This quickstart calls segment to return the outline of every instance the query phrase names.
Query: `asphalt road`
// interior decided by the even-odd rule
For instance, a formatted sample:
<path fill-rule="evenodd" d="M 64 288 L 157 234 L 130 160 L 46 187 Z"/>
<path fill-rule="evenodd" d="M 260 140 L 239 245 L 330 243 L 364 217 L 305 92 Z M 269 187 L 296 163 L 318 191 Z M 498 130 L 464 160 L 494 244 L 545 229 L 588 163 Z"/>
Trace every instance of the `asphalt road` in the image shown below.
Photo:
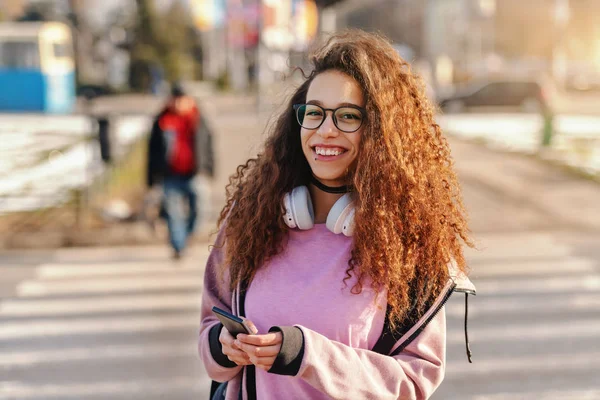
<path fill-rule="evenodd" d="M 467 253 L 478 295 L 469 301 L 469 333 L 474 364 L 468 364 L 464 349 L 464 297 L 455 295 L 448 304 L 448 350 L 446 378 L 434 399 L 600 399 L 598 338 L 600 333 L 600 248 L 599 211 L 593 197 L 600 189 L 556 169 L 511 155 L 491 152 L 477 145 L 451 140 L 478 249 Z M 195 351 L 203 267 L 208 253 L 207 244 L 192 249 L 183 262 L 173 264 L 165 247 L 75 249 L 29 252 L 6 252 L 0 256 L 0 399 L 161 399 L 186 400 L 207 398 L 209 384 Z M 246 116 L 238 110 L 253 107 L 250 99 L 235 98 L 212 102 L 217 130 L 218 169 L 212 199 L 216 210 L 222 203 L 226 178 L 244 158 L 256 153 L 265 119 Z"/>

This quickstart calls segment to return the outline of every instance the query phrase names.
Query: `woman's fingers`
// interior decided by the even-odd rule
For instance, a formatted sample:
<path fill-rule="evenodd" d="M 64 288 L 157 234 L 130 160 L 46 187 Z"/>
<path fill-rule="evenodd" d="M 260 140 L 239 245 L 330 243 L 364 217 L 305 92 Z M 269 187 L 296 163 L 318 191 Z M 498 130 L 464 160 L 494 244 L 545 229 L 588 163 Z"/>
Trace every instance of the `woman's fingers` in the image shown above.
<path fill-rule="evenodd" d="M 230 345 L 230 347 L 234 347 L 241 350 L 248 356 L 248 360 L 257 367 L 266 371 L 270 370 L 280 351 L 283 338 L 281 332 L 274 332 L 264 335 L 247 335 L 241 334 L 236 337 Z"/>
<path fill-rule="evenodd" d="M 238 346 L 244 354 L 247 354 L 249 362 L 262 369 L 268 371 L 272 366 L 280 350 L 280 345 L 277 345 L 261 347 L 250 345 L 239 342 L 236 341 Z"/>
<path fill-rule="evenodd" d="M 270 370 L 274 362 L 275 362 L 276 356 L 272 356 L 274 357 L 264 357 L 256 358 L 250 357 L 250 362 L 256 366 L 257 367 L 262 369 L 266 371 Z"/>
<path fill-rule="evenodd" d="M 222 350 L 223 354 L 227 356 L 231 361 L 241 366 L 246 365 L 250 365 L 249 356 L 243 351 L 235 344 L 235 339 L 228 331 L 225 327 L 223 327 L 219 336 L 219 340 L 222 345 Z"/>
<path fill-rule="evenodd" d="M 242 318 L 244 321 L 244 325 L 246 325 L 246 326 L 252 334 L 258 334 L 258 330 L 252 321 L 249 320 L 243 317 Z"/>
<path fill-rule="evenodd" d="M 240 350 L 224 345 L 222 349 L 224 355 L 228 356 L 228 359 L 240 366 L 248 365 L 252 364 L 248 355 L 244 352 Z"/>
<path fill-rule="evenodd" d="M 226 327 L 223 326 L 220 333 L 219 337 L 219 341 L 224 345 L 230 345 L 234 342 L 235 338 L 230 334 Z"/>
<path fill-rule="evenodd" d="M 237 340 L 233 342 L 235 346 L 250 356 L 259 357 L 268 357 L 277 356 L 279 353 L 281 345 L 280 344 L 269 346 L 256 346 L 244 343 Z"/>
<path fill-rule="evenodd" d="M 223 346 L 223 352 L 228 358 L 230 360 L 240 366 L 252 364 L 248 355 L 244 351 L 234 349 L 230 347 Z"/>
<path fill-rule="evenodd" d="M 272 345 L 281 344 L 283 337 L 281 332 L 271 332 L 271 333 L 259 335 L 251 335 L 241 334 L 237 336 L 238 341 L 248 344 L 258 346 L 268 346 Z"/>
<path fill-rule="evenodd" d="M 233 343 L 249 356 L 249 361 L 257 367 L 262 369 L 266 371 L 270 370 L 280 350 L 281 344 L 274 345 L 268 346 L 256 346 L 244 343 L 237 340 Z"/>

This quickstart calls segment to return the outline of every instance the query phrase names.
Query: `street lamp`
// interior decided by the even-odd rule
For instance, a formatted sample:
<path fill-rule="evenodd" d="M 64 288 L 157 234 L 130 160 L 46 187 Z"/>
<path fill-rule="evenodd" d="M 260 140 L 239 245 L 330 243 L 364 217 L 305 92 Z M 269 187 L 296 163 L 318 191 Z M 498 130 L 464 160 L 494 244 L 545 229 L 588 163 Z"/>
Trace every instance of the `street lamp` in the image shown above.
<path fill-rule="evenodd" d="M 553 12 L 556 36 L 552 53 L 552 71 L 554 79 L 561 85 L 563 85 L 566 72 L 566 56 L 564 46 L 564 40 L 566 31 L 570 18 L 570 7 L 569 0 L 555 0 Z"/>
<path fill-rule="evenodd" d="M 486 20 L 485 24 L 488 38 L 488 51 L 493 53 L 494 49 L 494 20 L 497 8 L 496 7 L 496 0 L 479 0 L 479 6 L 482 17 Z"/>
<path fill-rule="evenodd" d="M 483 27 L 480 25 L 479 33 L 480 37 L 480 42 L 481 56 L 487 72 L 488 68 L 488 60 L 490 59 L 490 55 L 495 51 L 495 41 L 494 22 L 497 6 L 496 0 L 478 0 L 479 11 L 484 21 L 482 23 Z"/>

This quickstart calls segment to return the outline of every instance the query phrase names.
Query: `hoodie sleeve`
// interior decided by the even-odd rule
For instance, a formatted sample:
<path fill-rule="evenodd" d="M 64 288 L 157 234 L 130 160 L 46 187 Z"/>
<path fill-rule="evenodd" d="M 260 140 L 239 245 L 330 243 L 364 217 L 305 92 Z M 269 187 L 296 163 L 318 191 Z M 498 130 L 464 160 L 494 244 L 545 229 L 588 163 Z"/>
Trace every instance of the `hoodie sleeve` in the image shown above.
<path fill-rule="evenodd" d="M 446 329 L 445 309 L 442 309 L 429 323 L 421 333 L 397 356 L 388 356 L 364 349 L 356 349 L 329 339 L 318 333 L 302 326 L 296 326 L 301 332 L 304 344 L 301 351 L 302 360 L 295 375 L 334 399 L 367 399 L 365 398 L 415 400 L 428 399 L 442 382 L 445 373 Z"/>
<path fill-rule="evenodd" d="M 198 350 L 201 359 L 210 378 L 220 382 L 228 381 L 235 377 L 242 368 L 229 360 L 222 352 L 221 344 L 218 340 L 222 325 L 212 312 L 213 305 L 232 313 L 232 294 L 229 288 L 229 281 L 228 276 L 221 276 L 219 270 L 223 260 L 223 229 L 222 229 L 210 254 L 205 268 L 204 283 L 202 298 L 200 331 L 199 335 Z"/>

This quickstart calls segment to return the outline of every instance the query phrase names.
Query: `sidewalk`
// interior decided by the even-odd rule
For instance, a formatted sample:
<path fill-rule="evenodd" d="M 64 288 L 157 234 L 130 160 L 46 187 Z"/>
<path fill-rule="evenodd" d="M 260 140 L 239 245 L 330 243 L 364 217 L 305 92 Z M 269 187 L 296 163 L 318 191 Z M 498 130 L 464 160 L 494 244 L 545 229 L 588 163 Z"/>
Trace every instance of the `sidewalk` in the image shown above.
<path fill-rule="evenodd" d="M 194 239 L 197 242 L 205 242 L 215 230 L 218 215 L 225 202 L 225 187 L 231 174 L 235 171 L 236 167 L 257 154 L 261 136 L 271 113 L 272 108 L 270 102 L 264 102 L 259 113 L 255 96 L 226 93 L 214 93 L 202 85 L 190 87 L 190 92 L 199 98 L 201 109 L 214 131 L 214 146 L 216 162 L 216 175 L 214 179 L 204 179 L 201 185 L 204 189 L 200 194 L 200 204 L 202 208 L 204 220 Z M 99 228 L 92 230 L 68 230 L 53 232 L 25 232 L 5 237 L 0 237 L 0 249 L 29 248 L 51 248 L 81 246 L 103 246 L 153 244 L 167 244 L 166 226 L 160 226 L 156 235 L 145 221 L 123 223 L 115 223 L 105 228 Z M 155 101 L 147 101 L 143 103 L 147 105 Z"/>
<path fill-rule="evenodd" d="M 455 138 L 450 139 L 457 172 L 464 186 L 484 187 L 486 195 L 498 204 L 509 202 L 514 210 L 533 209 L 538 219 L 540 215 L 552 222 L 552 229 L 567 230 L 600 231 L 600 185 L 577 176 L 561 168 L 528 156 L 491 150 L 480 144 L 472 143 Z M 265 129 L 275 108 L 285 105 L 285 93 L 264 95 L 259 108 L 254 95 L 209 92 L 205 86 L 196 88 L 204 115 L 208 118 L 215 134 L 214 142 L 216 157 L 216 176 L 210 183 L 206 193 L 210 200 L 209 206 L 204 209 L 205 222 L 194 240 L 205 242 L 214 231 L 218 215 L 225 202 L 225 187 L 238 166 L 259 152 Z M 125 224 L 118 224 L 102 230 L 83 232 L 65 232 L 44 235 L 28 234 L 20 238 L 12 238 L 5 248 L 148 244 L 166 243 L 164 232 L 158 236 L 154 236 L 144 221 Z M 487 209 L 474 198 L 466 200 L 467 205 L 476 225 L 480 227 L 511 218 L 511 215 L 494 215 L 495 210 Z"/>
<path fill-rule="evenodd" d="M 555 229 L 587 231 L 600 231 L 600 184 L 579 176 L 563 167 L 531 156 L 493 150 L 481 144 L 451 138 L 452 153 L 456 163 L 455 167 L 463 186 L 474 185 L 485 187 L 487 191 L 493 194 L 503 201 L 512 203 L 523 208 L 529 208 L 551 220 Z M 512 218 L 506 214 L 503 218 Z"/>

